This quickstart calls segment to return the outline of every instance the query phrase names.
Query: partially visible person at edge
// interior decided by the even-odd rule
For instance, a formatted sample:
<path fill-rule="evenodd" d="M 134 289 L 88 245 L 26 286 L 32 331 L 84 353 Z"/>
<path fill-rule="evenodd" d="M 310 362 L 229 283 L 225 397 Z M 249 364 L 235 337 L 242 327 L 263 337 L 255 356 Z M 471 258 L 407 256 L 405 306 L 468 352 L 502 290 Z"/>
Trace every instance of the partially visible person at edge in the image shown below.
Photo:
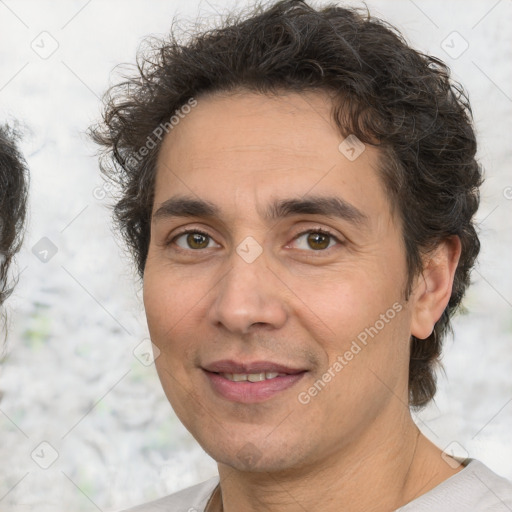
<path fill-rule="evenodd" d="M 184 40 L 172 35 L 139 55 L 139 75 L 112 88 L 106 97 L 104 120 L 90 131 L 102 150 L 101 171 L 122 189 L 115 210 L 116 223 L 133 253 L 143 284 L 144 303 L 151 339 L 159 352 L 155 365 L 164 390 L 179 419 L 217 464 L 220 476 L 130 511 L 280 512 L 505 511 L 512 510 L 512 485 L 476 459 L 454 459 L 420 432 L 410 414 L 432 400 L 436 390 L 435 371 L 451 318 L 463 298 L 480 245 L 472 220 L 477 210 L 482 179 L 469 100 L 461 85 L 453 82 L 443 61 L 412 49 L 394 27 L 360 10 L 329 5 L 316 10 L 303 1 L 286 0 L 228 17 L 221 26 Z"/>
<path fill-rule="evenodd" d="M 7 323 L 3 308 L 4 302 L 12 292 L 14 280 L 10 278 L 9 271 L 13 258 L 21 246 L 25 221 L 29 179 L 26 164 L 17 146 L 18 136 L 14 130 L 6 125 L 0 125 L 0 327 L 1 331 L 0 340 L 0 353 L 6 337 Z"/>

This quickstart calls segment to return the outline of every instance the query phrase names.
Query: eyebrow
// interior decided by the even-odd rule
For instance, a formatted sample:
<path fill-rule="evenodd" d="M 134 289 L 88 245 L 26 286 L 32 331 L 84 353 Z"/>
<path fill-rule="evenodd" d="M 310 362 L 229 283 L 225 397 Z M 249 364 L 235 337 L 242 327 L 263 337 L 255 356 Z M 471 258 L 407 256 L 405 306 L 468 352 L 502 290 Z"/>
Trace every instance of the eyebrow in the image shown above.
<path fill-rule="evenodd" d="M 302 214 L 318 215 L 343 219 L 361 227 L 369 224 L 369 217 L 347 201 L 335 196 L 305 196 L 301 198 L 283 199 L 276 200 L 267 207 L 265 219 L 271 221 Z M 173 217 L 188 217 L 221 218 L 221 209 L 216 205 L 208 201 L 184 196 L 174 196 L 163 202 L 152 216 L 154 220 Z"/>

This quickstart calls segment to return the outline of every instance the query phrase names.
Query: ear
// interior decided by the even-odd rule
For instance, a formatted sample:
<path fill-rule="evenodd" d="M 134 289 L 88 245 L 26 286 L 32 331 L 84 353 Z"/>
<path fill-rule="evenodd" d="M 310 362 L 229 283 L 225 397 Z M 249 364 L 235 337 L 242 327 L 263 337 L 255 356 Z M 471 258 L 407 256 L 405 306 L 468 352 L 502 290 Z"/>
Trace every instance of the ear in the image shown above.
<path fill-rule="evenodd" d="M 447 306 L 451 295 L 454 277 L 461 252 L 461 244 L 458 236 L 451 236 L 440 243 L 433 252 L 424 257 L 423 271 L 415 280 L 412 296 L 413 303 L 411 327 L 411 334 L 420 339 L 426 339 L 432 332 L 435 324 L 439 319 Z"/>

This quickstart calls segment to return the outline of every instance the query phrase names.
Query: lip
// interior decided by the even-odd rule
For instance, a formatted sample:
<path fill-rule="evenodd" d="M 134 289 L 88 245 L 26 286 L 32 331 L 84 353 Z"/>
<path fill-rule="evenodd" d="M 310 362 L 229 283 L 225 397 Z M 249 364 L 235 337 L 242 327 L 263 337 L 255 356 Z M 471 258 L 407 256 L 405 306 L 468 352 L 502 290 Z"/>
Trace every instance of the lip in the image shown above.
<path fill-rule="evenodd" d="M 259 361 L 248 363 L 240 363 L 228 360 L 214 362 L 204 367 L 203 371 L 215 393 L 228 401 L 250 404 L 264 402 L 295 385 L 303 378 L 307 370 L 293 368 L 280 364 L 263 361 Z M 224 377 L 219 373 L 261 373 L 266 371 L 280 373 L 285 375 L 254 383 L 245 381 L 234 382 Z"/>

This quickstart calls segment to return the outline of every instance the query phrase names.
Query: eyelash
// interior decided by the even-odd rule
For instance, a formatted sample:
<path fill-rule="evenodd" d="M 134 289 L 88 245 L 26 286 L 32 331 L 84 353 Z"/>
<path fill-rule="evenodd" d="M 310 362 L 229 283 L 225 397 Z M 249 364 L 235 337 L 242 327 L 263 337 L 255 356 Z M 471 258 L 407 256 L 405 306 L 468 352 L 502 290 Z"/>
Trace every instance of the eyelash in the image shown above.
<path fill-rule="evenodd" d="M 295 236 L 294 236 L 293 240 L 296 240 L 306 234 L 313 233 L 319 233 L 330 237 L 338 243 L 343 245 L 343 243 L 338 237 L 328 230 L 321 228 L 312 228 L 299 233 Z M 168 246 L 172 244 L 179 238 L 184 235 L 192 233 L 202 235 L 209 238 L 213 240 L 210 234 L 200 229 L 187 229 L 175 235 L 166 245 Z M 200 249 L 183 249 L 179 247 L 178 248 L 179 251 L 200 251 Z M 312 250 L 307 252 L 318 252 L 320 253 L 328 251 L 329 248 L 321 250 L 316 251 Z"/>

